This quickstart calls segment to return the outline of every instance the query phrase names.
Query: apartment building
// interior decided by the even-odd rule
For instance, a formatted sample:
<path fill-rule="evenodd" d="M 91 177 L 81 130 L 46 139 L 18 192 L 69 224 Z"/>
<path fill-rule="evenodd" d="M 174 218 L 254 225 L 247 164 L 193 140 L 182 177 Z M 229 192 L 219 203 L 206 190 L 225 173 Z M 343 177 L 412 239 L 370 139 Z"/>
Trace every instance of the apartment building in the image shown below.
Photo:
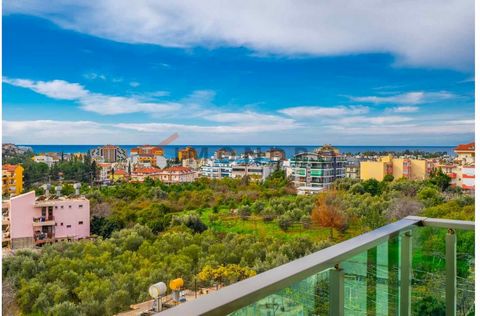
<path fill-rule="evenodd" d="M 347 161 L 345 165 L 345 176 L 346 178 L 355 179 L 359 179 L 360 177 L 360 162 L 358 161 Z"/>
<path fill-rule="evenodd" d="M 330 145 L 325 145 L 322 147 L 317 149 L 312 152 L 308 152 L 296 154 L 290 161 L 291 175 L 295 187 L 302 188 L 302 191 L 308 192 L 319 191 L 315 188 L 329 188 L 336 179 L 345 177 L 346 163 L 346 159 L 340 154 L 338 150 Z M 312 191 L 308 188 L 313 188 Z"/>
<path fill-rule="evenodd" d="M 187 146 L 188 147 L 179 150 L 178 153 L 178 160 L 181 161 L 185 160 L 186 159 L 197 159 L 197 153 L 195 149 L 191 147 Z"/>
<path fill-rule="evenodd" d="M 232 177 L 232 164 L 231 166 L 232 161 L 228 159 L 215 159 L 213 160 L 209 160 L 206 164 L 202 166 L 200 172 L 202 176 L 207 177 L 212 179 L 216 179 L 228 177 Z"/>
<path fill-rule="evenodd" d="M 231 169 L 231 178 L 241 178 L 247 175 L 251 180 L 263 181 L 275 170 L 274 166 L 270 164 L 250 163 L 233 163 Z"/>
<path fill-rule="evenodd" d="M 154 167 L 138 167 L 131 173 L 130 180 L 136 182 L 142 182 L 147 178 L 155 179 L 159 179 L 162 169 L 161 169 Z"/>
<path fill-rule="evenodd" d="M 286 159 L 286 155 L 284 150 L 277 148 L 271 148 L 265 152 L 265 158 L 266 158 L 272 161 L 282 161 Z"/>
<path fill-rule="evenodd" d="M 36 246 L 61 240 L 76 240 L 86 238 L 90 236 L 90 205 L 89 200 L 82 196 L 76 194 L 74 197 L 54 196 L 41 196 L 36 198 L 34 190 L 29 192 L 16 196 L 4 201 L 2 205 L 2 225 L 3 241 L 13 249 Z"/>
<path fill-rule="evenodd" d="M 403 178 L 419 180 L 426 179 L 434 169 L 435 165 L 433 160 L 426 159 L 394 158 L 392 155 L 380 157 L 377 161 L 360 161 L 360 177 L 362 180 L 375 179 L 379 181 L 382 181 L 386 175 L 392 175 L 396 179 Z"/>
<path fill-rule="evenodd" d="M 127 159 L 127 154 L 126 150 L 118 146 L 112 145 L 101 146 L 90 150 L 91 157 L 99 162 L 109 163 L 123 161 Z"/>
<path fill-rule="evenodd" d="M 458 145 L 454 150 L 454 151 L 457 155 L 456 160 L 459 164 L 464 165 L 474 165 L 475 163 L 475 143 L 473 142 L 471 143 Z"/>
<path fill-rule="evenodd" d="M 176 183 L 180 183 L 193 182 L 197 177 L 197 173 L 193 170 L 187 167 L 179 166 L 172 166 L 161 170 L 159 174 L 159 178 L 162 182 L 172 184 Z"/>
<path fill-rule="evenodd" d="M 48 167 L 51 167 L 60 160 L 58 156 L 54 155 L 50 155 L 45 154 L 41 155 L 37 155 L 33 157 L 31 159 L 37 163 L 44 163 L 48 165 Z"/>
<path fill-rule="evenodd" d="M 439 168 L 451 178 L 451 184 L 452 186 L 461 188 L 465 190 L 475 190 L 475 143 L 470 143 L 468 144 L 461 144 L 457 146 L 454 150 L 457 155 L 453 163 L 445 164 L 440 164 L 435 167 Z"/>
<path fill-rule="evenodd" d="M 8 164 L 2 165 L 2 195 L 11 195 L 9 194 L 19 195 L 23 190 L 23 174 L 24 168 L 20 164 L 16 165 Z"/>
<path fill-rule="evenodd" d="M 135 148 L 132 148 L 130 153 L 131 155 L 130 159 L 133 164 L 140 164 L 146 167 L 152 167 L 165 168 L 167 164 L 166 158 L 164 156 L 164 152 L 163 148 L 156 146 L 147 145 L 143 145 Z"/>

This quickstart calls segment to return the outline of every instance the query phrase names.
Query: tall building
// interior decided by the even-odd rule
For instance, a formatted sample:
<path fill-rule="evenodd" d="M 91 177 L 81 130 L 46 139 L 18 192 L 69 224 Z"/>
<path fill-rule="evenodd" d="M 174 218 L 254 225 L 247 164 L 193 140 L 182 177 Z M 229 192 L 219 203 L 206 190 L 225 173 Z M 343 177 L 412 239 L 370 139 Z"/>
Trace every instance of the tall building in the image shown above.
<path fill-rule="evenodd" d="M 2 195 L 6 195 L 11 194 L 18 195 L 22 193 L 23 189 L 23 174 L 24 168 L 20 165 L 15 165 L 7 164 L 2 166 Z"/>
<path fill-rule="evenodd" d="M 292 169 L 293 182 L 297 189 L 301 187 L 302 191 L 313 189 L 309 191 L 315 192 L 319 189 L 324 189 L 329 188 L 336 179 L 345 177 L 345 173 L 346 159 L 340 155 L 339 150 L 329 145 L 325 145 L 322 147 L 317 149 L 312 152 L 308 152 L 296 154 L 290 161 L 290 165 Z"/>
<path fill-rule="evenodd" d="M 188 147 L 179 150 L 178 153 L 178 159 L 181 161 L 185 159 L 195 159 L 197 158 L 197 154 L 195 149 L 191 147 L 187 146 Z"/>
<path fill-rule="evenodd" d="M 2 205 L 2 223 L 3 241 L 9 243 L 12 249 L 15 249 L 50 243 L 61 240 L 75 240 L 90 237 L 90 205 L 89 200 L 84 197 L 77 195 L 73 198 L 57 196 L 43 196 L 36 199 L 34 190 L 30 192 L 16 196 L 4 201 Z"/>
<path fill-rule="evenodd" d="M 379 181 L 382 181 L 386 175 L 392 175 L 396 179 L 405 178 L 415 180 L 422 180 L 427 178 L 434 169 L 434 161 L 427 159 L 394 158 L 394 157 L 390 155 L 388 156 L 384 156 L 375 161 L 360 161 L 360 177 L 362 180 L 375 179 Z"/>
<path fill-rule="evenodd" d="M 113 162 L 117 162 L 126 160 L 127 156 L 127 154 L 126 150 L 118 146 L 112 145 L 104 145 L 106 146 L 101 146 L 90 150 L 90 154 L 94 159 L 99 160 L 102 162 L 110 163 Z"/>

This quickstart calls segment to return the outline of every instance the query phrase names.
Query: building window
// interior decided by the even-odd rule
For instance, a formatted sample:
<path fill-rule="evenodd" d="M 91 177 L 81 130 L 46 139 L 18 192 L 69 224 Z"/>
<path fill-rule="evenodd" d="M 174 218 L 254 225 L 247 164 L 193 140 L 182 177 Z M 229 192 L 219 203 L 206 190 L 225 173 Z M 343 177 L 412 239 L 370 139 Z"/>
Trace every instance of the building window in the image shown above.
<path fill-rule="evenodd" d="M 61 226 L 63 226 L 64 225 L 62 221 Z"/>
<path fill-rule="evenodd" d="M 79 221 L 78 223 L 79 225 L 83 225 L 83 221 Z"/>
<path fill-rule="evenodd" d="M 72 208 L 72 205 L 67 206 L 70 208 Z"/>
<path fill-rule="evenodd" d="M 68 225 L 65 227 L 70 228 L 71 228 L 71 225 Z"/>
<path fill-rule="evenodd" d="M 80 203 L 79 208 L 83 208 L 83 205 L 81 204 Z"/>
<path fill-rule="evenodd" d="M 65 207 L 62 205 L 61 208 L 62 209 Z"/>
<path fill-rule="evenodd" d="M 58 206 L 55 206 L 55 209 L 58 209 Z"/>

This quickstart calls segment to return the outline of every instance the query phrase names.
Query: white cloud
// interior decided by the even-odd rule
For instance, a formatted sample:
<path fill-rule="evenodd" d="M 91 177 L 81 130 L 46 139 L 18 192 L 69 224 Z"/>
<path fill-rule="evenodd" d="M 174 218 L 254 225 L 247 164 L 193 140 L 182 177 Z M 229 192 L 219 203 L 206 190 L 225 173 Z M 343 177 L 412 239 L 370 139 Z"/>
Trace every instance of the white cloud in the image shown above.
<path fill-rule="evenodd" d="M 179 111 L 182 107 L 181 103 L 170 102 L 160 103 L 144 102 L 132 97 L 126 97 L 110 96 L 99 94 L 92 94 L 79 100 L 80 106 L 83 110 L 104 115 L 111 115 L 133 113 L 141 112 L 148 113 L 160 113 L 164 114 Z"/>
<path fill-rule="evenodd" d="M 411 141 L 411 137 L 415 137 L 415 140 L 418 141 L 418 137 L 431 136 L 439 137 L 439 136 L 462 135 L 469 134 L 474 135 L 475 127 L 474 123 L 467 124 L 454 121 L 444 121 L 429 125 L 423 124 L 391 124 L 380 126 L 357 127 L 357 126 L 349 127 L 351 126 L 330 126 L 337 133 L 345 135 L 351 135 L 362 136 L 366 135 L 381 136 L 410 136 L 410 143 Z"/>
<path fill-rule="evenodd" d="M 399 106 L 395 107 L 386 109 L 386 112 L 401 113 L 412 113 L 417 112 L 419 111 L 419 107 L 413 106 Z"/>
<path fill-rule="evenodd" d="M 47 2 L 31 1 L 5 1 L 4 12 L 29 14 L 49 19 L 61 27 L 121 42 L 156 44 L 171 47 L 190 47 L 194 46 L 215 47 L 227 46 L 246 47 L 260 54 L 303 55 L 323 56 L 365 53 L 369 52 L 392 53 L 399 65 L 451 68 L 473 71 L 474 59 L 474 0 L 454 1 L 426 0 L 422 1 L 334 0 L 317 1 L 297 0 L 260 1 L 256 0 L 235 0 L 224 2 L 213 0 L 198 1 L 194 0 L 137 1 L 119 0 L 76 1 L 54 0 Z"/>
<path fill-rule="evenodd" d="M 390 145 L 454 144 L 471 139 L 474 135 L 474 120 L 452 120 L 428 122 L 417 122 L 395 123 L 386 119 L 383 124 L 361 126 L 357 124 L 307 125 L 302 126 L 293 124 L 261 124 L 226 126 L 228 125 L 196 125 L 165 123 L 118 123 L 114 124 L 89 121 L 59 121 L 53 120 L 3 121 L 3 139 L 8 142 L 36 144 L 98 144 L 111 143 L 124 144 L 147 143 L 157 143 L 174 132 L 179 132 L 181 143 L 200 144 L 208 143 L 213 144 L 225 143 L 236 144 L 320 144 L 326 142 L 353 145 L 357 144 Z"/>
<path fill-rule="evenodd" d="M 350 97 L 351 100 L 358 102 L 365 102 L 377 104 L 396 103 L 413 105 L 451 99 L 457 96 L 447 91 L 431 92 L 418 91 L 416 92 L 411 92 L 399 94 L 391 96 L 372 96 Z"/>
<path fill-rule="evenodd" d="M 305 118 L 318 119 L 324 117 L 332 117 L 348 115 L 366 114 L 369 110 L 369 108 L 365 106 L 341 106 L 331 107 L 309 106 L 299 106 L 297 107 L 292 107 L 279 110 L 279 112 L 295 118 Z"/>
<path fill-rule="evenodd" d="M 372 117 L 360 116 L 354 116 L 350 117 L 346 117 L 339 119 L 339 123 L 347 126 L 351 126 L 353 124 L 362 124 L 381 125 L 398 123 L 411 121 L 413 118 L 402 116 L 376 116 Z"/>
<path fill-rule="evenodd" d="M 55 99 L 72 100 L 76 101 L 83 110 L 96 113 L 103 115 L 111 115 L 133 113 L 140 112 L 162 114 L 172 113 L 178 111 L 182 108 L 182 104 L 177 102 L 146 102 L 137 97 L 133 97 L 113 96 L 90 92 L 81 85 L 77 83 L 70 83 L 62 80 L 44 81 L 34 81 L 27 79 L 15 79 L 3 78 L 3 82 L 16 86 L 29 89 L 38 93 Z M 192 95 L 196 97 L 195 91 Z"/>
<path fill-rule="evenodd" d="M 91 73 L 86 73 L 83 75 L 86 79 L 93 80 L 99 79 L 101 80 L 105 80 L 108 78 L 103 74 L 96 73 L 94 72 L 89 72 Z"/>
<path fill-rule="evenodd" d="M 133 81 L 129 83 L 130 86 L 135 88 L 136 87 L 140 86 L 140 83 L 135 81 Z"/>
<path fill-rule="evenodd" d="M 34 81 L 26 79 L 17 79 L 3 78 L 3 82 L 7 83 L 11 85 L 19 87 L 26 88 L 54 99 L 75 100 L 87 96 L 89 93 L 83 86 L 77 83 L 70 83 L 63 80 L 43 81 Z"/>

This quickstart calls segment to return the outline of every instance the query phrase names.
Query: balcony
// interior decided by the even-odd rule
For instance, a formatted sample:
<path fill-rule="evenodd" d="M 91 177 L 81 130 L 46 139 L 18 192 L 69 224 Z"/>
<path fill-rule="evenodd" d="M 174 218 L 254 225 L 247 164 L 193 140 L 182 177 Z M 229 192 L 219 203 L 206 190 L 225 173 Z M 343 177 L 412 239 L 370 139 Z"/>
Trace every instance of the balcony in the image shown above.
<path fill-rule="evenodd" d="M 53 231 L 49 232 L 35 232 L 34 235 L 34 240 L 36 245 L 41 245 L 47 243 L 51 243 L 55 241 L 55 235 Z"/>
<path fill-rule="evenodd" d="M 41 216 L 43 217 L 33 218 L 33 225 L 34 227 L 49 226 L 53 226 L 55 225 L 55 221 L 54 216 L 47 216 L 49 217 Z"/>
<path fill-rule="evenodd" d="M 474 245 L 474 222 L 438 219 L 410 216 L 401 220 L 319 251 L 224 288 L 216 292 L 159 313 L 160 316 L 179 315 L 331 315 L 424 315 L 425 311 L 418 308 L 419 304 L 432 304 L 428 297 L 434 293 L 439 297 L 437 315 L 467 315 L 473 312 L 474 301 L 473 252 L 466 251 L 464 245 L 466 240 Z M 457 254 L 457 238 L 459 242 L 459 250 Z"/>

